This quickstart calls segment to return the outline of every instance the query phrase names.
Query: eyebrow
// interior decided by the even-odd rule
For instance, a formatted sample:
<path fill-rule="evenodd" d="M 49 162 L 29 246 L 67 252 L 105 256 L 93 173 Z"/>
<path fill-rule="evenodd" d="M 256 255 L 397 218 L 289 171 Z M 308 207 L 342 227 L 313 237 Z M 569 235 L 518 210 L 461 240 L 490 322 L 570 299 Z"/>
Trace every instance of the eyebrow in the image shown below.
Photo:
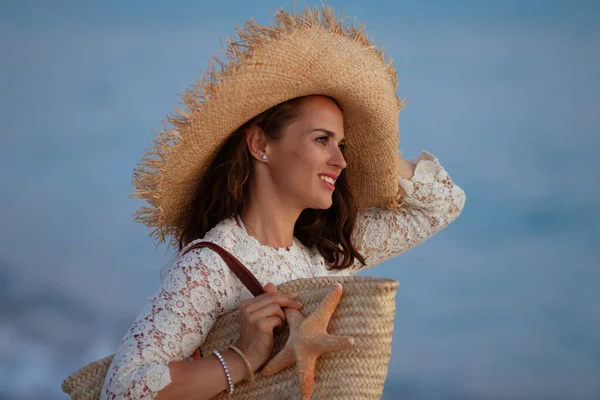
<path fill-rule="evenodd" d="M 335 137 L 336 135 L 335 133 L 329 130 L 322 128 L 316 128 L 310 131 L 312 132 L 319 131 L 324 133 L 327 134 L 328 137 Z M 344 142 L 346 141 L 345 137 L 341 139 L 340 142 Z"/>

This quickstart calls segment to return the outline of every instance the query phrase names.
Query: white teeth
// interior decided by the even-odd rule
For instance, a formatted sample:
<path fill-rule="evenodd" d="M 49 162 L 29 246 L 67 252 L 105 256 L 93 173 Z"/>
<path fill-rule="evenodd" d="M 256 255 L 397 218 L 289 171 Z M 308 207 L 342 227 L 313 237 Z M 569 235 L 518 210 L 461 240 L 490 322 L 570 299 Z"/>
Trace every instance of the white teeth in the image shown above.
<path fill-rule="evenodd" d="M 320 174 L 320 179 L 324 181 L 333 185 L 334 183 L 335 185 L 335 180 L 332 178 L 327 176 L 321 175 Z"/>

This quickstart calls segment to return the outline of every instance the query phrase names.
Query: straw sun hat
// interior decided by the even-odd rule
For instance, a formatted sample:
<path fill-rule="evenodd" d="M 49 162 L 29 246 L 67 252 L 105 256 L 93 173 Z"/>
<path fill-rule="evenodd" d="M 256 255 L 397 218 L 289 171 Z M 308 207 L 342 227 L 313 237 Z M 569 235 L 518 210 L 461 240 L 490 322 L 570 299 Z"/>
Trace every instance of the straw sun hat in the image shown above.
<path fill-rule="evenodd" d="M 231 133 L 255 116 L 284 101 L 307 95 L 323 95 L 333 97 L 343 110 L 347 148 L 347 177 L 360 210 L 370 207 L 393 208 L 398 207 L 400 198 L 397 181 L 398 145 L 398 117 L 404 103 L 396 96 L 397 74 L 391 59 L 366 36 L 363 24 L 347 23 L 347 17 L 337 16 L 332 9 L 324 5 L 316 8 L 305 8 L 303 13 L 288 13 L 282 10 L 275 13 L 275 23 L 271 26 L 262 26 L 251 20 L 237 30 L 236 35 L 224 42 L 225 61 L 214 57 L 200 79 L 181 95 L 183 105 L 166 118 L 170 125 L 164 127 L 134 173 L 133 182 L 136 189 L 133 196 L 148 202 L 136 212 L 135 220 L 148 226 L 159 243 L 179 236 L 188 213 L 197 183 L 208 166 L 212 156 Z"/>

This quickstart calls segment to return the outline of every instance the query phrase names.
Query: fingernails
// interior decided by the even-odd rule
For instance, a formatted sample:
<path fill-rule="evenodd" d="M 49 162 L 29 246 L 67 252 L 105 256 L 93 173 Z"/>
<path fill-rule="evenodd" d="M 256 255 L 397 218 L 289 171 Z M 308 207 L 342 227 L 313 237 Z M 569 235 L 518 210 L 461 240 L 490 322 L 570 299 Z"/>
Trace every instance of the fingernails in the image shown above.
<path fill-rule="evenodd" d="M 297 298 L 299 295 L 299 293 L 295 293 L 296 292 L 288 294 L 293 298 Z"/>

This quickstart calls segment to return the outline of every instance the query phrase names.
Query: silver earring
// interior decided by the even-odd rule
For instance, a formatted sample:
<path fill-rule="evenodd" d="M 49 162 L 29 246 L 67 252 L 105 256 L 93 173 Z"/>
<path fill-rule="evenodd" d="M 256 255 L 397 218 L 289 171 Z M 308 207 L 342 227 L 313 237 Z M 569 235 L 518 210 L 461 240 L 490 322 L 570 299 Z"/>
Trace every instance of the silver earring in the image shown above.
<path fill-rule="evenodd" d="M 266 160 L 267 159 L 267 155 L 265 154 L 263 154 L 262 157 L 263 160 Z"/>

